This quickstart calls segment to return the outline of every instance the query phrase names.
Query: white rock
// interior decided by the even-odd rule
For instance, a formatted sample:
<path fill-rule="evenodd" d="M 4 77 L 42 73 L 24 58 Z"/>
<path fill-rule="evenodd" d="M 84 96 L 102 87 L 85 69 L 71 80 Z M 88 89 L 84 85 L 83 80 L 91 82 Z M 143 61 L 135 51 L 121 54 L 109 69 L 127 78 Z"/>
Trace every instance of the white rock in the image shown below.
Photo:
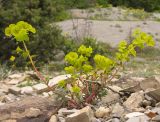
<path fill-rule="evenodd" d="M 17 97 L 13 94 L 8 94 L 7 96 L 6 94 L 3 100 L 3 101 L 8 102 L 12 102 L 12 101 L 16 100 Z"/>
<path fill-rule="evenodd" d="M 0 102 L 0 106 L 3 106 L 5 103 Z"/>
<path fill-rule="evenodd" d="M 152 121 L 156 122 L 160 122 L 160 115 L 158 115 L 154 117 L 153 116 Z"/>
<path fill-rule="evenodd" d="M 141 107 L 140 106 L 140 105 L 144 99 L 144 93 L 140 91 L 141 92 L 138 92 L 131 94 L 131 96 L 122 104 L 129 109 L 133 110 L 133 109 Z"/>
<path fill-rule="evenodd" d="M 22 77 L 23 76 L 22 73 L 16 73 L 18 74 L 13 74 L 8 76 L 8 78 L 13 79 L 17 79 Z"/>
<path fill-rule="evenodd" d="M 49 97 L 49 94 L 46 92 L 44 92 L 43 95 L 43 97 Z"/>
<path fill-rule="evenodd" d="M 100 120 L 94 117 L 92 120 L 92 122 L 102 122 Z"/>
<path fill-rule="evenodd" d="M 66 108 L 62 108 L 58 111 L 58 115 L 62 116 L 63 115 L 64 116 L 72 114 L 80 111 L 81 110 L 73 109 L 69 110 Z"/>
<path fill-rule="evenodd" d="M 34 85 L 33 88 L 38 91 L 41 90 L 45 89 L 46 87 L 47 89 L 47 85 L 42 83 L 41 83 Z"/>
<path fill-rule="evenodd" d="M 156 104 L 156 107 L 160 107 L 160 102 Z"/>
<path fill-rule="evenodd" d="M 111 111 L 110 110 L 109 108 L 101 107 L 97 109 L 95 113 L 95 116 L 98 118 L 108 117 L 109 116 Z"/>
<path fill-rule="evenodd" d="M 130 118 L 125 122 L 149 122 L 149 118 L 145 115 L 141 116 L 139 116 Z"/>
<path fill-rule="evenodd" d="M 58 116 L 58 118 L 59 122 L 66 122 L 64 117 L 62 117 Z"/>
<path fill-rule="evenodd" d="M 50 122 L 57 122 L 58 121 L 56 116 L 54 115 L 52 115 L 49 121 Z"/>
<path fill-rule="evenodd" d="M 27 78 L 25 77 L 29 77 L 25 74 L 19 73 L 20 74 L 15 74 L 8 76 L 8 80 L 10 80 L 6 82 L 8 83 L 6 84 L 15 85 L 25 80 Z"/>
<path fill-rule="evenodd" d="M 103 98 L 102 96 L 102 100 L 101 103 L 104 104 L 109 104 L 114 101 L 119 100 L 120 97 L 119 94 L 117 94 L 111 91 L 107 91 L 107 96 L 106 94 Z"/>
<path fill-rule="evenodd" d="M 51 87 L 59 83 L 60 81 L 65 80 L 71 77 L 71 75 L 69 74 L 65 74 L 67 75 L 62 75 L 55 77 L 49 81 L 48 85 Z"/>
<path fill-rule="evenodd" d="M 17 95 L 21 93 L 21 89 L 18 87 L 14 86 L 10 88 L 9 87 L 9 92 L 13 94 Z"/>
<path fill-rule="evenodd" d="M 113 85 L 114 86 L 108 86 L 108 87 L 117 92 L 122 91 L 120 90 L 124 90 L 123 89 L 117 86 Z"/>
<path fill-rule="evenodd" d="M 135 81 L 140 82 L 144 80 L 146 78 L 140 77 L 132 77 L 129 79 L 131 79 Z"/>
<path fill-rule="evenodd" d="M 146 114 L 139 112 L 131 112 L 133 113 L 126 114 L 125 117 L 126 118 L 128 119 L 133 117 L 144 116 Z"/>
<path fill-rule="evenodd" d="M 39 110 L 41 109 L 33 108 L 28 108 L 30 109 L 26 109 L 25 112 L 25 116 L 31 118 L 32 117 L 36 117 L 42 114 L 43 113 Z"/>
<path fill-rule="evenodd" d="M 12 85 L 16 85 L 20 82 L 22 82 L 20 80 L 16 79 L 12 79 L 6 84 Z"/>
<path fill-rule="evenodd" d="M 160 115 L 160 107 L 154 107 L 156 108 L 152 109 L 152 112 L 154 112 Z"/>
<path fill-rule="evenodd" d="M 53 95 L 53 92 L 51 91 L 47 93 L 50 95 Z"/>
<path fill-rule="evenodd" d="M 28 86 L 21 88 L 21 94 L 33 94 L 33 88 L 31 86 Z"/>
<path fill-rule="evenodd" d="M 124 108 L 118 103 L 116 103 L 113 107 L 112 113 L 118 115 L 118 116 L 122 116 L 124 112 Z"/>
<path fill-rule="evenodd" d="M 146 91 L 146 90 L 151 88 L 156 89 L 158 89 L 160 85 L 160 82 L 154 77 L 151 77 L 147 78 L 141 82 L 140 81 L 140 86 L 142 90 Z"/>
<path fill-rule="evenodd" d="M 93 118 L 94 114 L 93 116 L 93 112 L 92 109 L 88 106 L 84 108 L 79 111 L 74 113 L 75 114 L 68 115 L 66 118 L 66 122 L 91 122 Z"/>
<path fill-rule="evenodd" d="M 67 111 L 67 108 L 61 108 L 60 110 L 59 108 L 58 115 L 59 116 L 63 116 L 63 111 Z"/>

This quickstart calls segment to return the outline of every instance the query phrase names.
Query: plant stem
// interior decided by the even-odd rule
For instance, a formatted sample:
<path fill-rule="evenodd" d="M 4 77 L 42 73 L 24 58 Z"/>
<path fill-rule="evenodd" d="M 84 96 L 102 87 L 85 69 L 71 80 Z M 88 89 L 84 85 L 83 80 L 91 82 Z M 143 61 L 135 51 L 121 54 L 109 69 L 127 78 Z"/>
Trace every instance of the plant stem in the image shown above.
<path fill-rule="evenodd" d="M 23 42 L 23 43 L 25 50 L 27 53 L 33 68 L 35 71 L 37 75 L 40 80 L 45 81 L 43 82 L 47 84 L 48 87 L 48 83 L 42 74 L 38 71 L 36 67 L 30 54 L 28 49 L 27 48 L 27 47 L 24 41 Z"/>
<path fill-rule="evenodd" d="M 113 81 L 111 80 L 115 77 L 118 72 L 120 68 L 120 67 L 116 69 L 114 74 L 112 74 L 108 81 L 107 82 Z"/>

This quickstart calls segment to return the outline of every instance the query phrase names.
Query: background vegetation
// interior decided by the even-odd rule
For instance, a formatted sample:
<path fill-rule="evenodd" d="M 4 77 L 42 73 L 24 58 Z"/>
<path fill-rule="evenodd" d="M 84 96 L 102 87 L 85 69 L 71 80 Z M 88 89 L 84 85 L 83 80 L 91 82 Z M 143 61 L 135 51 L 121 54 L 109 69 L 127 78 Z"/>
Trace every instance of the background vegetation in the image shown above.
<path fill-rule="evenodd" d="M 61 29 L 55 25 L 50 25 L 51 23 L 64 20 L 70 18 L 70 14 L 66 10 L 73 8 L 82 8 L 95 7 L 99 6 L 102 7 L 106 7 L 110 5 L 117 6 L 123 6 L 143 9 L 147 11 L 160 11 L 160 0 L 137 0 L 135 3 L 135 0 L 22 0 L 0 0 L 0 56 L 0 63 L 9 63 L 8 61 L 11 55 L 15 54 L 15 50 L 17 46 L 17 43 L 9 38 L 4 37 L 4 28 L 10 24 L 15 23 L 21 20 L 26 21 L 35 27 L 38 32 L 33 36 L 31 36 L 30 43 L 28 46 L 31 54 L 35 54 L 35 61 L 41 61 L 47 63 L 56 58 L 53 56 L 62 50 L 65 54 L 72 50 L 75 50 L 79 45 L 75 44 L 73 40 L 68 38 L 61 35 Z M 86 38 L 82 41 L 86 46 L 91 45 L 94 50 L 99 51 L 95 53 L 106 54 L 110 54 L 111 48 L 106 45 L 99 43 L 97 43 L 95 39 Z M 19 57 L 14 64 L 17 66 L 22 66 L 27 65 L 23 58 Z"/>

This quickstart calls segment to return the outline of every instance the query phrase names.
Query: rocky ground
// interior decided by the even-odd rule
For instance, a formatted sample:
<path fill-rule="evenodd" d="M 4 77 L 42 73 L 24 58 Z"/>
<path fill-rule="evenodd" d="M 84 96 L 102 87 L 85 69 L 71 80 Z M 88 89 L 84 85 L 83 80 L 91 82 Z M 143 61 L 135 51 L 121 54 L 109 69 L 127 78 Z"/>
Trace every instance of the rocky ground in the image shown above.
<path fill-rule="evenodd" d="M 25 73 L 21 73 L 9 75 L 7 78 L 1 81 L 0 92 L 0 120 L 3 122 L 43 122 L 47 121 L 52 122 L 159 122 L 160 120 L 160 78 L 156 76 L 148 78 L 132 77 L 122 77 L 119 79 L 114 79 L 112 83 L 108 84 L 107 91 L 107 95 L 105 96 L 94 105 L 88 105 L 80 110 L 67 108 L 64 106 L 59 108 L 60 100 L 57 104 L 58 99 L 54 96 L 57 96 L 51 91 L 47 91 L 45 90 L 47 86 L 43 83 L 35 82 L 36 83 L 30 84 L 24 84 L 29 80 L 36 81 L 37 77 L 33 72 L 27 72 Z M 59 81 L 67 78 L 66 75 L 61 75 L 50 79 L 49 84 L 51 86 L 55 84 Z"/>

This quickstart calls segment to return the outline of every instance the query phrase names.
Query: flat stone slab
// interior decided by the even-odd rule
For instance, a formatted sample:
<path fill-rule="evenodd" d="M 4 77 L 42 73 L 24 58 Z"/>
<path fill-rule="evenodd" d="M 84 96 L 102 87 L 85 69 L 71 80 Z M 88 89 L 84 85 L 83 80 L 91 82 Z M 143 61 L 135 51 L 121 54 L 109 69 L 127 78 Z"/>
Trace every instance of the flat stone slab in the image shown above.
<path fill-rule="evenodd" d="M 155 90 L 154 90 L 147 93 L 146 94 L 154 99 L 159 102 L 160 102 L 160 88 Z"/>

